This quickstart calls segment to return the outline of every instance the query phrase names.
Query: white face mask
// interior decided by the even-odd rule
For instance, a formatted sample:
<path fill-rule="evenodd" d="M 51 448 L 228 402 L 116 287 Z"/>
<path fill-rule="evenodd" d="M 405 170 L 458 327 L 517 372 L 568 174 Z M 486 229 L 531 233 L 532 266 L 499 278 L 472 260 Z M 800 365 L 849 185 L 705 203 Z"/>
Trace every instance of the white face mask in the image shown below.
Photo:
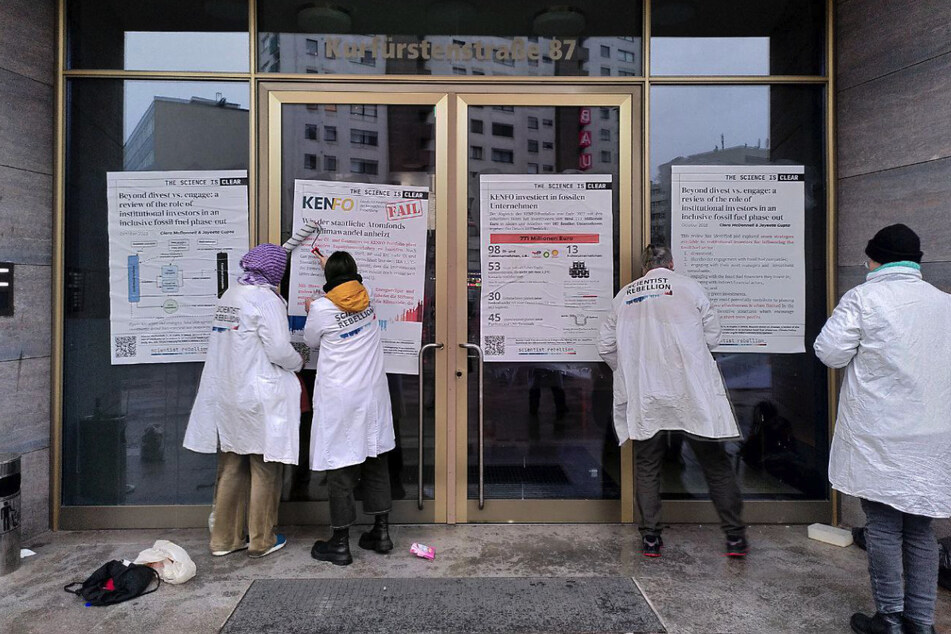
<path fill-rule="evenodd" d="M 865 269 L 870 271 L 871 269 L 869 260 L 865 260 L 864 265 L 864 267 Z"/>

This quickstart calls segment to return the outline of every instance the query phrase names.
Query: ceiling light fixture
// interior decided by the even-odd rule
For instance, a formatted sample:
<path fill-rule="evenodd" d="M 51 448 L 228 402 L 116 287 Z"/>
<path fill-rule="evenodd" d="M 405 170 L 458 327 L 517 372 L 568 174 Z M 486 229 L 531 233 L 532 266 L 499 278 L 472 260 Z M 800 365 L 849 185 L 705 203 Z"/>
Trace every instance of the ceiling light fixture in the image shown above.
<path fill-rule="evenodd" d="M 586 24 L 585 16 L 580 10 L 567 6 L 552 6 L 536 15 L 533 22 L 533 30 L 536 35 L 548 37 L 563 36 L 578 36 L 584 31 Z"/>
<path fill-rule="evenodd" d="M 305 5 L 297 12 L 297 24 L 302 31 L 308 33 L 326 33 L 341 34 L 350 33 L 352 26 L 352 20 L 348 11 L 336 5 L 320 2 Z"/>

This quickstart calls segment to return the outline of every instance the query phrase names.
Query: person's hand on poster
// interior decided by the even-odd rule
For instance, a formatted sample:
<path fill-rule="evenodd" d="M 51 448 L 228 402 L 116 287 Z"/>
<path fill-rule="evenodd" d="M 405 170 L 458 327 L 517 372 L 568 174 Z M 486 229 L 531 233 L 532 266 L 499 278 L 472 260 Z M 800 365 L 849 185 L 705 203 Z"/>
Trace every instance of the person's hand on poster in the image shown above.
<path fill-rule="evenodd" d="M 304 299 L 304 303 L 305 313 L 309 313 L 310 308 L 312 303 L 315 299 L 312 297 L 308 297 Z"/>
<path fill-rule="evenodd" d="M 320 249 L 316 245 L 312 248 L 312 252 L 316 257 L 322 268 L 325 268 L 328 257 L 321 253 Z"/>

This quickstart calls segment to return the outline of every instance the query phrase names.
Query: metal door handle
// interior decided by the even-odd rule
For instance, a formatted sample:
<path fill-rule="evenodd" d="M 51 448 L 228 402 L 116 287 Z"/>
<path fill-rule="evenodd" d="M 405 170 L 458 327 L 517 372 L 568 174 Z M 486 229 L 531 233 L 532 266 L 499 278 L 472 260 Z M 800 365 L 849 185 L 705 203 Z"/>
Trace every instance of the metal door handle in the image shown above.
<path fill-rule="evenodd" d="M 422 510 L 424 506 L 423 491 L 424 463 L 424 391 L 423 368 L 423 355 L 429 350 L 438 350 L 444 348 L 444 344 L 440 343 L 430 343 L 421 346 L 418 355 L 419 417 L 418 440 L 418 509 Z"/>
<path fill-rule="evenodd" d="M 459 343 L 460 348 L 470 350 L 474 350 L 477 354 L 479 362 L 479 393 L 478 401 L 479 407 L 478 444 L 478 472 L 479 482 L 478 486 L 479 496 L 479 510 L 484 509 L 484 400 L 483 396 L 484 392 L 484 357 L 482 349 L 479 345 L 468 343 Z"/>

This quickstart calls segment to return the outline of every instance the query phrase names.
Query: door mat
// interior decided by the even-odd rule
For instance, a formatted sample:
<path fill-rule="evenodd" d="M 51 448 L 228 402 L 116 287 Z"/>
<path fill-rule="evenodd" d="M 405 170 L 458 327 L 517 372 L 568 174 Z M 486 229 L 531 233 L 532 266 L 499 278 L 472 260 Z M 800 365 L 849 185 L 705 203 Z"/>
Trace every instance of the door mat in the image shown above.
<path fill-rule="evenodd" d="M 613 578 L 468 578 L 255 580 L 221 631 L 226 634 L 295 633 L 444 633 L 463 634 L 486 633 L 662 633 L 666 631 L 630 577 Z"/>

